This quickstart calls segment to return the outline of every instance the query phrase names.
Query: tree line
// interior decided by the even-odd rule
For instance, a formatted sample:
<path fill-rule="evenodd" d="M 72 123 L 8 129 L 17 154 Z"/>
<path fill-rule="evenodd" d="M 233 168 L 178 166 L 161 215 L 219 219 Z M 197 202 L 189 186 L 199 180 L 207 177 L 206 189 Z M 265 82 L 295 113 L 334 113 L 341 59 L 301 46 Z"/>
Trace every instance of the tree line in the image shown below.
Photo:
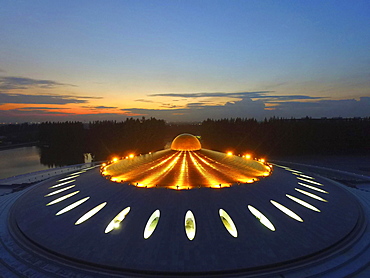
<path fill-rule="evenodd" d="M 96 161 L 109 159 L 114 155 L 125 156 L 131 153 L 138 154 L 156 151 L 161 149 L 177 135 L 181 133 L 190 133 L 201 136 L 202 147 L 224 152 L 232 150 L 235 154 L 248 152 L 260 156 L 274 156 L 318 154 L 328 155 L 335 154 L 370 154 L 370 118 L 329 118 L 315 119 L 311 118 L 291 119 L 278 118 L 273 117 L 260 122 L 253 118 L 209 119 L 197 124 L 168 124 L 163 120 L 152 118 L 143 118 L 139 119 L 129 118 L 124 121 L 97 121 L 86 124 L 79 122 L 46 122 L 39 124 L 0 125 L 0 138 L 17 143 L 39 141 L 41 156 L 41 163 L 51 166 L 59 166 L 84 162 L 84 153 L 91 153 Z"/>

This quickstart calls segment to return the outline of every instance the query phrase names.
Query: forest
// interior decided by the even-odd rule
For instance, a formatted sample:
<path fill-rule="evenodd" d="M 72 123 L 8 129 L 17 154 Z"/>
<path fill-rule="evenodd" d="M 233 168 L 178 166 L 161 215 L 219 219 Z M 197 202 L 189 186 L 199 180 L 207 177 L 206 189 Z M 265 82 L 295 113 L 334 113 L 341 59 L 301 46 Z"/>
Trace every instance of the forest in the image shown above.
<path fill-rule="evenodd" d="M 144 117 L 140 119 L 129 118 L 124 121 L 97 121 L 88 123 L 76 122 L 46 122 L 39 124 L 0 125 L 0 146 L 33 142 L 40 146 L 41 163 L 50 166 L 58 166 L 83 163 L 84 159 L 84 153 L 91 153 L 95 161 L 110 159 L 114 156 L 125 156 L 131 153 L 142 154 L 162 149 L 171 142 L 176 135 L 183 133 L 189 133 L 200 136 L 202 147 L 224 152 L 231 151 L 236 154 L 250 153 L 257 156 L 277 157 L 291 155 L 337 155 L 370 154 L 370 118 L 322 118 L 318 119 L 310 118 L 295 119 L 273 118 L 258 121 L 252 118 L 208 119 L 200 123 L 167 123 L 163 120 Z"/>

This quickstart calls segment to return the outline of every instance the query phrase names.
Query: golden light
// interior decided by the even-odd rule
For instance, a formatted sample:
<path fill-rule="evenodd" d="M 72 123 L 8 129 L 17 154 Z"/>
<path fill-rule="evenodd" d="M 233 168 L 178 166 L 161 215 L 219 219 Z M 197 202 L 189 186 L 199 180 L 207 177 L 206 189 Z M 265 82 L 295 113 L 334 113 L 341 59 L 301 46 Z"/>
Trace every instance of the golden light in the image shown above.
<path fill-rule="evenodd" d="M 241 157 L 233 155 L 231 151 L 227 153 L 218 152 L 201 148 L 199 141 L 196 137 L 188 134 L 184 134 L 175 138 L 172 145 L 172 149 L 166 149 L 131 159 L 123 159 L 116 163 L 109 165 L 102 169 L 102 174 L 114 182 L 126 182 L 139 187 L 151 188 L 156 187 L 164 187 L 176 190 L 186 190 L 201 187 L 206 187 L 219 188 L 228 187 L 236 183 L 251 183 L 259 180 L 260 177 L 265 177 L 271 174 L 271 170 L 267 165 L 255 160 L 247 160 Z"/>
<path fill-rule="evenodd" d="M 245 157 L 247 159 L 251 159 L 251 155 L 250 154 L 246 154 Z"/>
<path fill-rule="evenodd" d="M 119 159 L 116 157 L 115 156 L 112 160 L 113 162 L 117 162 Z"/>
<path fill-rule="evenodd" d="M 131 159 L 135 157 L 135 155 L 134 154 L 130 154 L 128 157 Z"/>
<path fill-rule="evenodd" d="M 265 159 L 263 158 L 261 158 L 260 161 L 261 163 L 265 163 Z"/>
<path fill-rule="evenodd" d="M 102 163 L 102 165 L 103 167 L 107 165 L 106 163 Z"/>

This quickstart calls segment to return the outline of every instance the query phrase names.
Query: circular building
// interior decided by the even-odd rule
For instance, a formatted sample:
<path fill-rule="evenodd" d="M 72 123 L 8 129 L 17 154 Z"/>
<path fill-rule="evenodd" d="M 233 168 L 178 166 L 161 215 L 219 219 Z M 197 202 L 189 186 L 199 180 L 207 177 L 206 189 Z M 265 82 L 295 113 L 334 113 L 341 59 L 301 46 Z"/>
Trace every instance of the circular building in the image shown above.
<path fill-rule="evenodd" d="M 333 181 L 317 175 L 309 174 L 284 166 L 269 164 L 243 157 L 202 149 L 199 141 L 195 136 L 184 134 L 175 138 L 170 149 L 111 162 L 98 168 L 89 168 L 46 180 L 19 195 L 12 205 L 9 214 L 9 232 L 18 246 L 33 256 L 47 258 L 57 264 L 62 264 L 66 273 L 83 273 L 98 277 L 108 277 L 115 275 L 120 277 L 147 276 L 251 277 L 262 275 L 270 277 L 292 273 L 293 277 L 307 277 L 338 268 L 338 255 L 355 246 L 367 228 L 367 213 L 356 197 L 347 190 Z"/>

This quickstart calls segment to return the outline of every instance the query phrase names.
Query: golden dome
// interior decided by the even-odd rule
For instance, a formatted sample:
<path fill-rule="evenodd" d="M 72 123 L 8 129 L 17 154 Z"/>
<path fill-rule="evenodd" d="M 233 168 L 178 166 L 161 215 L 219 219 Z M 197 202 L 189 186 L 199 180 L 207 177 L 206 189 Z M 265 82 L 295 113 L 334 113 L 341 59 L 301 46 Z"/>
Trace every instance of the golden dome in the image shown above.
<path fill-rule="evenodd" d="M 193 135 L 184 133 L 179 135 L 172 141 L 171 148 L 172 150 L 181 151 L 191 151 L 200 150 L 201 148 L 201 144 L 199 140 Z"/>

